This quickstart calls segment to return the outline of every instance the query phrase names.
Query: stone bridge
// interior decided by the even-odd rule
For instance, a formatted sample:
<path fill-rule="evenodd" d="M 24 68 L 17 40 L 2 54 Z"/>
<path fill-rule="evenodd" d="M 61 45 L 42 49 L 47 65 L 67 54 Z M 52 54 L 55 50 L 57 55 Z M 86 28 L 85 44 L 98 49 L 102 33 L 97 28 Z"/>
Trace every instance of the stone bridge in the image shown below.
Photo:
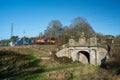
<path fill-rule="evenodd" d="M 88 46 L 90 47 L 84 46 L 79 47 L 81 46 L 73 46 L 75 47 L 71 46 L 67 48 L 65 48 L 56 53 L 57 56 L 60 57 L 67 56 L 65 57 L 72 58 L 73 61 L 79 61 L 85 64 L 102 65 L 101 64 L 102 62 L 101 61 L 106 57 L 108 57 L 107 53 L 108 55 L 108 50 L 107 52 L 106 48 L 94 46 Z"/>
<path fill-rule="evenodd" d="M 57 56 L 60 57 L 67 56 L 65 57 L 72 58 L 73 61 L 79 61 L 85 64 L 100 65 L 106 61 L 107 58 L 108 60 L 109 56 L 110 51 L 109 53 L 109 51 L 110 47 L 105 45 L 101 45 L 97 43 L 97 38 L 95 37 L 93 37 L 89 39 L 89 44 L 87 41 L 86 43 L 86 38 L 83 36 L 81 36 L 79 40 L 79 42 L 75 42 L 75 41 L 74 39 L 70 39 L 69 42 L 68 46 L 65 47 L 61 50 L 56 53 Z"/>

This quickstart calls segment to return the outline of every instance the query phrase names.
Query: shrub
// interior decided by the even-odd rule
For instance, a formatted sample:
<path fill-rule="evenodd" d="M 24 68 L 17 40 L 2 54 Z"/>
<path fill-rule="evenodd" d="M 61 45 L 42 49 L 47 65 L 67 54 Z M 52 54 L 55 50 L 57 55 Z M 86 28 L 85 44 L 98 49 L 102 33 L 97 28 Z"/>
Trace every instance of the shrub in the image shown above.
<path fill-rule="evenodd" d="M 52 54 L 51 57 L 56 61 L 61 64 L 73 63 L 71 62 L 73 62 L 72 59 L 64 56 L 62 57 L 57 57 L 55 53 L 57 52 L 53 51 L 52 50 Z"/>

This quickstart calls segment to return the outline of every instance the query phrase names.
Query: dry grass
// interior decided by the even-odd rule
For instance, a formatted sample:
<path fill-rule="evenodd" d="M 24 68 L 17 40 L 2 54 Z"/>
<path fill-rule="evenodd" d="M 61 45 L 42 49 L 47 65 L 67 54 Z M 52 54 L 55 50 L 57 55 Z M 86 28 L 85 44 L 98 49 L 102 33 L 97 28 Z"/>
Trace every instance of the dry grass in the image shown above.
<path fill-rule="evenodd" d="M 119 74 L 120 62 L 120 49 L 119 47 L 112 49 L 112 56 L 109 61 L 108 63 L 107 61 L 108 67 L 109 65 L 108 69 L 103 69 L 97 66 L 87 65 L 85 65 L 77 63 L 70 63 L 62 64 L 58 62 L 53 59 L 47 60 L 43 60 L 36 62 L 38 64 L 42 66 L 45 66 L 45 71 L 42 73 L 40 73 L 38 69 L 38 71 L 35 71 L 39 74 L 41 74 L 45 76 L 45 77 L 41 79 L 40 78 L 36 79 L 38 78 L 33 79 L 35 78 L 32 79 L 37 80 L 120 80 L 120 75 L 118 74 L 119 75 L 115 74 L 118 72 Z M 15 55 L 11 57 L 10 56 L 6 58 L 5 58 L 1 56 L 3 58 L 1 58 L 1 62 L 3 62 L 2 60 L 6 60 L 8 61 L 12 59 L 14 60 L 12 61 L 16 60 L 14 61 L 21 61 L 16 65 L 16 64 L 14 65 L 20 67 L 19 68 L 15 68 L 16 71 L 20 71 L 20 68 L 24 69 L 25 69 L 27 70 L 28 69 L 21 65 L 26 64 L 27 64 L 27 61 L 25 61 L 27 56 L 24 55 L 26 55 L 33 54 L 31 55 L 38 56 L 49 56 L 48 52 L 46 51 L 51 50 L 57 49 L 55 47 L 55 46 L 51 45 L 53 46 L 48 45 L 48 46 L 41 45 L 43 46 L 36 46 L 24 47 L 20 47 L 4 48 L 0 48 L 0 49 L 9 51 L 13 51 L 18 53 L 22 53 L 18 55 L 18 57 L 16 57 L 17 55 Z M 33 67 L 27 65 L 25 65 L 29 67 L 27 68 L 30 70 L 32 69 L 34 71 Z M 11 65 L 13 62 L 8 63 Z M 33 74 L 28 74 L 31 76 Z M 28 79 L 26 78 L 26 80 L 30 80 Z M 5 68 L 2 69 L 6 70 Z M 15 58 L 17 59 L 15 60 L 14 58 Z M 37 78 L 39 76 L 38 74 Z M 14 70 L 13 68 L 11 69 Z M 35 63 L 34 61 L 33 63 Z M 13 67 L 15 66 L 11 66 Z M 22 70 L 24 71 L 26 70 L 24 70 Z M 29 73 L 29 71 L 27 72 Z M 33 77 L 35 77 L 34 75 Z M 8 66 L 9 68 L 9 65 Z M 75 66 L 76 65 L 78 66 Z M 26 76 L 26 73 L 25 74 Z"/>
<path fill-rule="evenodd" d="M 109 61 L 107 63 L 108 67 L 107 71 L 111 74 L 112 74 L 114 78 L 117 78 L 117 76 L 120 77 L 120 47 L 114 47 L 112 50 L 112 54 Z"/>

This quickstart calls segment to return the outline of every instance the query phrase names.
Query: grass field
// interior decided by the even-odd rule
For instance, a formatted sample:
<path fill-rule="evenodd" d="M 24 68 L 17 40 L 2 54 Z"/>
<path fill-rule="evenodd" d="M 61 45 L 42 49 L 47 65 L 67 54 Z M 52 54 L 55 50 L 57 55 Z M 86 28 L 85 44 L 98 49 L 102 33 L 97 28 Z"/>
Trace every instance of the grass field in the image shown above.
<path fill-rule="evenodd" d="M 46 46 L 42 45 L 43 46 L 39 46 L 19 47 L 0 47 L 0 80 L 120 80 L 119 70 L 120 68 L 120 58 L 119 51 L 120 53 L 120 48 L 114 48 L 112 51 L 112 56 L 110 61 L 106 63 L 108 64 L 108 68 L 106 69 L 101 68 L 98 66 L 89 65 L 85 65 L 79 62 L 75 62 L 63 64 L 56 61 L 51 57 L 50 56 L 49 51 L 50 50 L 55 50 L 56 48 L 55 46 L 51 45 Z M 45 56 L 49 57 L 51 58 L 48 60 L 42 60 L 39 58 L 37 57 L 45 57 Z"/>

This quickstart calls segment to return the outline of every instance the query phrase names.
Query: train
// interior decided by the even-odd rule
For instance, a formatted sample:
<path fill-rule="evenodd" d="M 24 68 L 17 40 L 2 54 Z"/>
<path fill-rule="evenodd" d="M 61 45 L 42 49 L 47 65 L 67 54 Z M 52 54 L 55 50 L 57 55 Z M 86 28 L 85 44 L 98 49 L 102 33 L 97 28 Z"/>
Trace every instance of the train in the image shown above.
<path fill-rule="evenodd" d="M 0 46 L 12 46 L 10 45 L 14 46 L 25 45 L 37 45 L 35 44 L 40 45 L 52 45 L 56 43 L 56 42 L 55 38 L 36 38 L 38 39 L 26 40 L 20 40 L 11 42 L 9 41 L 2 41 L 0 42 Z"/>
<path fill-rule="evenodd" d="M 32 40 L 32 42 L 30 43 L 35 44 L 55 44 L 56 42 L 55 38 L 37 38 L 39 39 Z"/>

